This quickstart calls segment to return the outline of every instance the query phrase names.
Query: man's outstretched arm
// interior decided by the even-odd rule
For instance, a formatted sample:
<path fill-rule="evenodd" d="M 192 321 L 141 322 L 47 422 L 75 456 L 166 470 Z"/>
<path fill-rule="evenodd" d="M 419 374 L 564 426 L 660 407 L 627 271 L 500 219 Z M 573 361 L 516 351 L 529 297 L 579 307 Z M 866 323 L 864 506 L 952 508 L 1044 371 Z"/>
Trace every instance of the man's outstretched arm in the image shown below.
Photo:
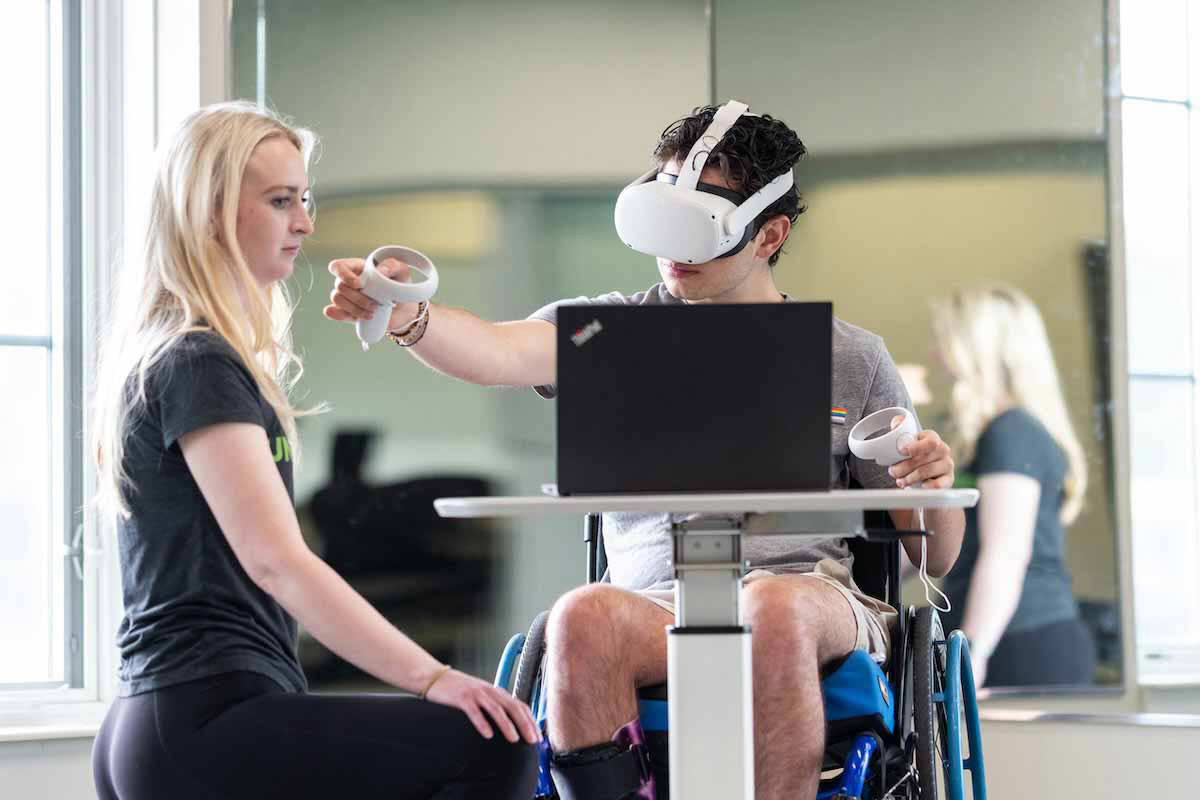
<path fill-rule="evenodd" d="M 472 383 L 491 386 L 535 386 L 555 383 L 556 337 L 554 325 L 539 319 L 495 323 L 484 320 L 467 311 L 446 306 L 430 304 L 428 324 L 419 341 L 410 348 L 421 361 L 439 372 Z M 364 259 L 346 258 L 331 261 L 328 268 L 336 280 L 324 313 L 328 319 L 351 322 L 370 317 L 376 305 L 361 292 Z M 400 330 L 417 316 L 417 303 L 395 305 L 387 330 Z M 389 258 L 377 266 L 384 275 L 401 280 L 407 279 L 409 266 Z"/>

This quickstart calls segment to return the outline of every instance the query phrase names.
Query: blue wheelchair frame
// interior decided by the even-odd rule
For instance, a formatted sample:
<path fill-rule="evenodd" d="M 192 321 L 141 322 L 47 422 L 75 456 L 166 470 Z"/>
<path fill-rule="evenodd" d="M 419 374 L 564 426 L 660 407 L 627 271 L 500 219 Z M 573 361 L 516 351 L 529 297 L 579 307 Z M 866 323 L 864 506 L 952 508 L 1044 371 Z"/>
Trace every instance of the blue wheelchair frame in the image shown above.
<path fill-rule="evenodd" d="M 917 613 L 936 615 L 936 611 L 911 609 L 899 615 L 887 675 L 864 651 L 854 651 L 821 680 L 827 731 L 826 766 L 841 766 L 838 776 L 821 782 L 817 800 L 881 800 L 887 796 L 937 800 L 920 796 L 912 766 L 917 745 L 913 721 L 912 660 L 917 657 L 911 637 Z M 934 679 L 931 696 L 939 741 L 927 742 L 940 761 L 947 800 L 964 800 L 964 771 L 971 772 L 972 800 L 987 800 L 980 726 L 967 640 L 960 630 L 941 639 L 934 636 L 920 656 L 932 659 Z M 886 514 L 868 515 L 868 526 L 875 521 L 877 541 L 849 540 L 855 557 L 855 580 L 863 591 L 900 609 L 900 544 Z M 550 797 L 554 792 L 549 770 L 550 750 L 546 729 L 546 709 L 539 675 L 529 699 L 533 714 L 543 732 L 537 797 Z M 596 582 L 604 575 L 605 563 L 599 515 L 589 514 L 584 526 L 587 551 L 587 583 Z M 518 633 L 509 640 L 496 671 L 495 685 L 508 689 L 526 643 L 526 634 Z M 639 692 L 639 716 L 645 732 L 667 731 L 667 701 L 643 697 Z M 969 754 L 962 755 L 962 723 L 965 719 Z M 892 794 L 908 780 L 904 795 Z"/>

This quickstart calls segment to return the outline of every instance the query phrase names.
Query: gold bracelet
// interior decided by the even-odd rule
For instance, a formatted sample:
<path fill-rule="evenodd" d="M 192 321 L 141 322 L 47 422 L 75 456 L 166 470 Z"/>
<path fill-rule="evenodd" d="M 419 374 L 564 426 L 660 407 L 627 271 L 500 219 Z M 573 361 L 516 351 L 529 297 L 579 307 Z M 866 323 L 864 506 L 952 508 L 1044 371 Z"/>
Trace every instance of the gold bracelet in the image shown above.
<path fill-rule="evenodd" d="M 451 670 L 451 666 L 442 664 L 424 689 L 419 695 L 419 699 L 426 699 L 428 693 L 433 687 L 436 682 L 448 672 Z"/>

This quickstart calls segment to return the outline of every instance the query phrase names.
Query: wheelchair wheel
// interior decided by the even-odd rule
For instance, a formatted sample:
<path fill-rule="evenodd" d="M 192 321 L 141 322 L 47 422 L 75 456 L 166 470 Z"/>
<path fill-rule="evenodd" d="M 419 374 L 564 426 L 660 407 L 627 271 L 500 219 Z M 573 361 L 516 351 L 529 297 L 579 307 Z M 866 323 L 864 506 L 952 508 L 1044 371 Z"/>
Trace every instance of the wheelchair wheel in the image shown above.
<path fill-rule="evenodd" d="M 920 800 L 938 800 L 938 775 L 942 773 L 948 745 L 944 704 L 935 701 L 935 693 L 942 694 L 945 668 L 944 637 L 939 616 L 931 607 L 922 607 L 916 611 L 912 629 L 912 698 L 916 738 L 915 757 Z"/>
<path fill-rule="evenodd" d="M 984 800 L 986 793 L 978 718 L 968 652 L 961 631 L 946 637 L 937 611 L 925 606 L 916 612 L 912 628 L 912 699 L 916 739 L 914 756 L 920 800 L 964 800 L 964 772 L 970 769 L 972 793 L 975 800 Z M 964 756 L 964 737 L 970 752 Z M 939 795 L 939 780 L 944 791 Z"/>
<path fill-rule="evenodd" d="M 545 651 L 545 630 L 549 613 L 545 610 L 534 619 L 526 636 L 523 649 L 517 667 L 512 695 L 528 705 L 533 706 L 533 695 Z"/>

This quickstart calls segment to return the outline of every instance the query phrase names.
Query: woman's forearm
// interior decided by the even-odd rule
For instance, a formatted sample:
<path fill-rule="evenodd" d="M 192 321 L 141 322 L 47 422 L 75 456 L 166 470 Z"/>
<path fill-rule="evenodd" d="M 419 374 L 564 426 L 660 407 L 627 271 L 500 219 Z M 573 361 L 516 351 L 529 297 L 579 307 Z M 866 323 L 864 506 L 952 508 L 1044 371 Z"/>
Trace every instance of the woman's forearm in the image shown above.
<path fill-rule="evenodd" d="M 1019 553 L 983 552 L 976 564 L 969 585 L 962 625 L 963 631 L 971 642 L 972 651 L 983 658 L 990 656 L 1013 616 L 1018 605 L 1028 560 Z"/>
<path fill-rule="evenodd" d="M 1027 475 L 1001 472 L 981 475 L 976 479 L 981 497 L 977 513 L 979 545 L 979 555 L 971 576 L 962 627 L 978 656 L 989 656 L 1002 636 L 1018 606 L 1026 572 L 1032 557 L 1037 513 L 1041 490 L 1040 483 Z"/>
<path fill-rule="evenodd" d="M 328 565 L 308 550 L 297 552 L 286 561 L 274 567 L 259 580 L 259 584 L 313 636 L 335 654 L 384 682 L 415 693 L 422 692 L 441 667 L 438 661 L 389 622 Z"/>

